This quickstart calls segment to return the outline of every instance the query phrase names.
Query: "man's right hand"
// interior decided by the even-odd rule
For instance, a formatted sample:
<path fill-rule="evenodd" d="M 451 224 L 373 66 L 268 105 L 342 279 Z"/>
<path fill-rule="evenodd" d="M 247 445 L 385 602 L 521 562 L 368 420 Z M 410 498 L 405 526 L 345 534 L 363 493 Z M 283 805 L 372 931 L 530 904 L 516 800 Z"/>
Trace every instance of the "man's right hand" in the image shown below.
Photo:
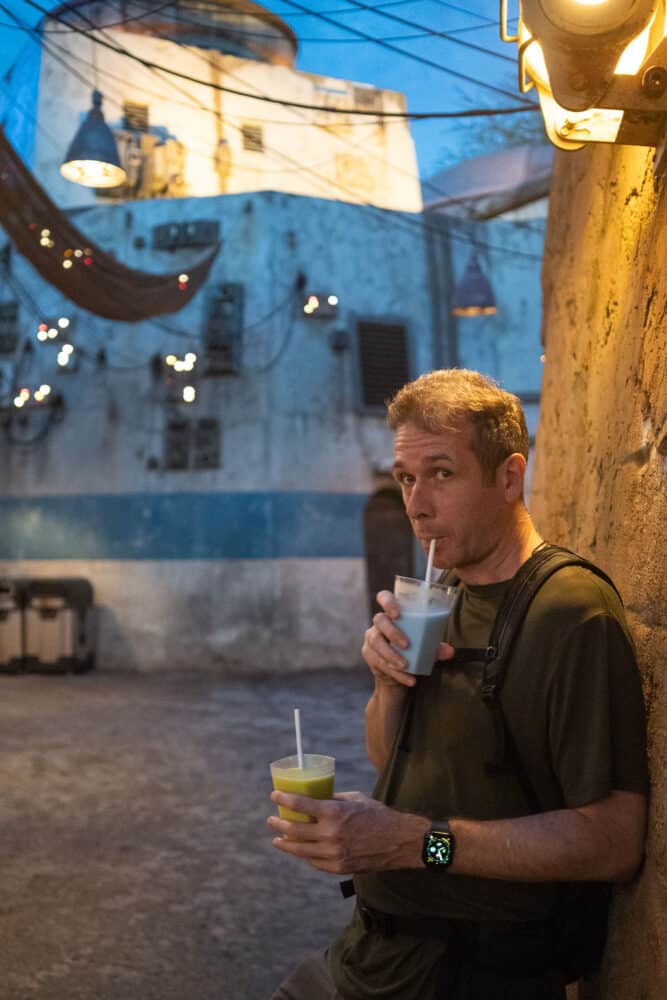
<path fill-rule="evenodd" d="M 408 639 L 395 622 L 400 619 L 400 608 L 395 596 L 389 591 L 385 590 L 377 593 L 376 600 L 383 610 L 375 615 L 371 627 L 366 631 L 361 652 L 364 659 L 376 679 L 386 685 L 410 687 L 416 683 L 416 676 L 406 673 L 407 661 L 392 645 L 405 649 L 408 645 Z M 454 653 L 454 648 L 445 643 L 440 643 L 436 659 L 450 659 Z"/>

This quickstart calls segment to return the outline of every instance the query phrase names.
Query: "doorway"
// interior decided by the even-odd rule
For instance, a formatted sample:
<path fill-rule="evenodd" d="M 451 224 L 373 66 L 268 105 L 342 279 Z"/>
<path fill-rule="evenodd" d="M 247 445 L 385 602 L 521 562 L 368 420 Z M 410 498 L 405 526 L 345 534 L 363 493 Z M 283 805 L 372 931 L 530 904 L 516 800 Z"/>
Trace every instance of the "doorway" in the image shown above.
<path fill-rule="evenodd" d="M 379 609 L 375 598 L 378 590 L 393 590 L 394 575 L 414 576 L 414 538 L 410 522 L 406 514 L 400 492 L 392 486 L 382 486 L 370 497 L 364 510 L 364 544 L 365 550 L 368 606 L 372 617 Z"/>

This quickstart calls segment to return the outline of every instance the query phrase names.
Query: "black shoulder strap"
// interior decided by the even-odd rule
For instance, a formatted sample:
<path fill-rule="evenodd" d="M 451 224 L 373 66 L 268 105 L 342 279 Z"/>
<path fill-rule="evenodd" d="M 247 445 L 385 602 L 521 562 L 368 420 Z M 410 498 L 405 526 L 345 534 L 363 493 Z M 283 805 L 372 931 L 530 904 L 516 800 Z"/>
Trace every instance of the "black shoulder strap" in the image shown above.
<path fill-rule="evenodd" d="M 495 733 L 495 748 L 493 756 L 485 764 L 491 772 L 510 768 L 515 772 L 530 806 L 537 812 L 540 808 L 538 800 L 521 759 L 513 736 L 507 725 L 499 697 L 508 669 L 515 640 L 531 603 L 540 588 L 555 572 L 567 566 L 582 566 L 603 579 L 618 593 L 612 580 L 597 566 L 568 549 L 543 543 L 519 569 L 500 606 L 492 629 L 483 669 L 481 691 L 482 699 L 492 714 Z"/>

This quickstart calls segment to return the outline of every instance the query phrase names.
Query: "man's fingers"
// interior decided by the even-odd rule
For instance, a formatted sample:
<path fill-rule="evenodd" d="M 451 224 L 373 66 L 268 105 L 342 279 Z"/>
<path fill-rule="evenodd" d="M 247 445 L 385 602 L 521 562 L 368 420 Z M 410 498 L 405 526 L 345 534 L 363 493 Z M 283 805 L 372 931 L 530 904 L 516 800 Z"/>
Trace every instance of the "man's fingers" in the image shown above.
<path fill-rule="evenodd" d="M 302 842 L 291 839 L 293 838 L 275 837 L 272 842 L 273 846 L 285 853 L 308 860 L 317 867 L 316 862 L 330 863 L 333 867 L 326 869 L 332 871 L 341 870 L 336 867 L 342 860 L 339 848 L 335 844 L 328 842 Z"/>
<path fill-rule="evenodd" d="M 392 592 L 385 590 L 376 593 L 376 601 L 387 615 L 393 619 L 397 619 L 400 615 L 400 606 L 395 596 Z"/>
<path fill-rule="evenodd" d="M 370 631 L 372 634 L 371 638 L 379 637 L 385 642 L 392 643 L 401 648 L 407 648 L 408 644 L 407 638 L 404 632 L 394 623 L 393 619 L 384 612 L 378 612 L 373 618 L 373 627 Z"/>
<path fill-rule="evenodd" d="M 336 810 L 332 806 L 331 800 L 317 799 L 306 796 L 288 792 L 274 790 L 270 797 L 273 802 L 295 812 L 304 813 L 317 819 L 326 817 Z"/>
<path fill-rule="evenodd" d="M 439 645 L 436 656 L 436 659 L 441 660 L 448 660 L 452 658 L 455 654 L 455 648 L 449 644 L 444 642 Z"/>

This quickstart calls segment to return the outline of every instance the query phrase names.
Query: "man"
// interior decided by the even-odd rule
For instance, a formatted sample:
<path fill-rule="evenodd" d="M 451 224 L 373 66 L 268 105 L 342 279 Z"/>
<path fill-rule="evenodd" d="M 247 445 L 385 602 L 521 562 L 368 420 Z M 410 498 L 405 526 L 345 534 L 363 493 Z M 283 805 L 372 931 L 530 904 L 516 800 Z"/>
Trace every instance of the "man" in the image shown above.
<path fill-rule="evenodd" d="M 502 597 L 517 571 L 543 543 L 522 501 L 529 438 L 518 399 L 475 372 L 448 370 L 429 373 L 401 389 L 389 406 L 389 423 L 396 433 L 394 470 L 414 532 L 425 550 L 435 538 L 435 565 L 455 570 L 463 589 L 448 623 L 438 662 L 431 677 L 406 675 L 399 607 L 389 591 L 377 595 L 381 609 L 365 636 L 362 653 L 376 684 L 366 710 L 367 750 L 380 776 L 372 799 L 353 791 L 324 802 L 274 791 L 272 801 L 315 816 L 317 824 L 297 824 L 270 817 L 275 846 L 325 872 L 354 874 L 358 906 L 352 921 L 325 956 L 306 961 L 277 991 L 273 1000 L 443 1000 L 563 1000 L 564 980 L 551 954 L 554 910 L 562 883 L 623 881 L 632 877 L 640 865 L 645 837 L 647 780 L 642 693 L 622 608 L 614 589 L 591 571 L 578 566 L 562 568 L 544 583 L 529 607 L 511 654 L 501 699 L 504 717 L 541 809 L 530 809 L 524 789 L 511 768 L 495 774 L 484 766 L 495 741 L 491 717 L 480 696 L 481 664 L 456 661 L 455 648 L 485 647 Z M 444 865 L 425 866 L 425 847 L 435 841 L 446 846 Z"/>

